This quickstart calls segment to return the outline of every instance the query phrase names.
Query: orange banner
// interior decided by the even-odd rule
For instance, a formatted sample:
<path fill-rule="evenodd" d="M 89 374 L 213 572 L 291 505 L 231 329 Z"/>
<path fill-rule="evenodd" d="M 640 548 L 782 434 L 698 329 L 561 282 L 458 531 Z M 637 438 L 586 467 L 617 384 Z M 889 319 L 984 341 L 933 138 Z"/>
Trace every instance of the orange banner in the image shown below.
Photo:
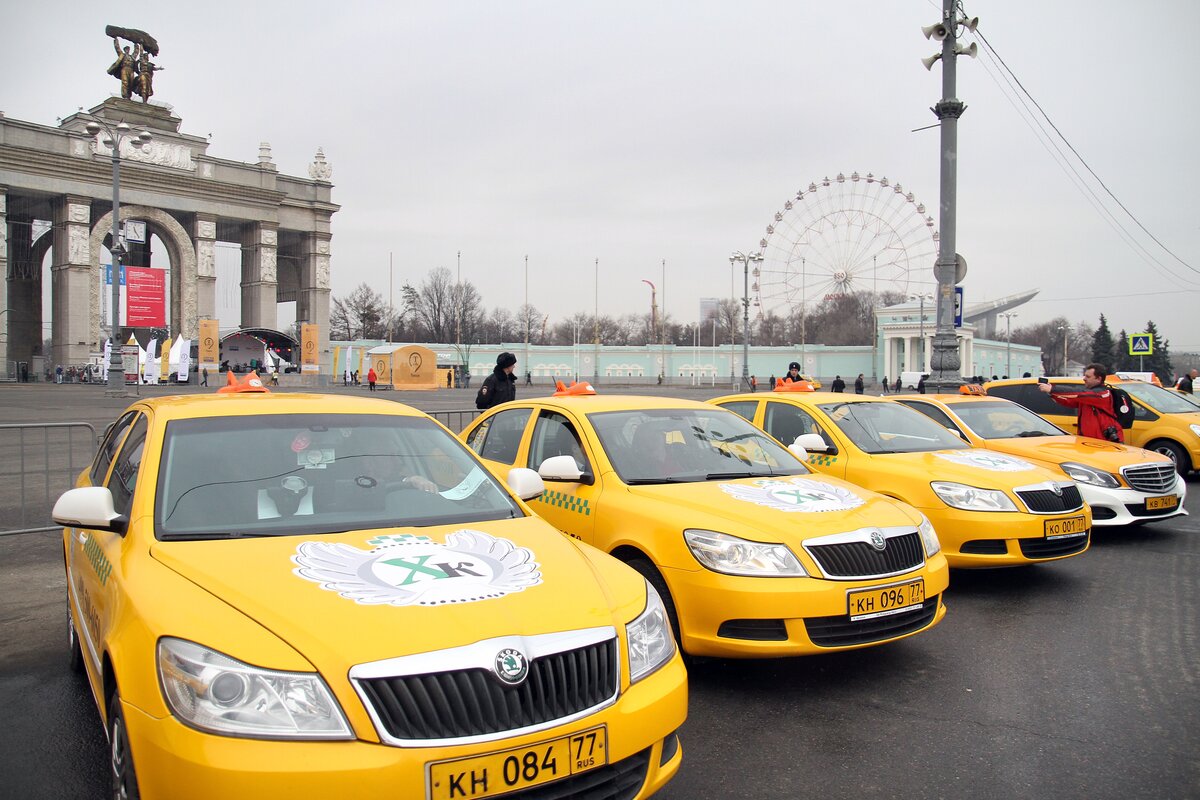
<path fill-rule="evenodd" d="M 199 324 L 198 357 L 198 369 L 205 369 L 215 372 L 219 367 L 219 352 L 220 342 L 218 324 L 218 319 L 200 319 Z"/>
<path fill-rule="evenodd" d="M 319 356 L 318 349 L 319 327 L 316 323 L 306 323 L 301 325 L 301 373 L 313 374 L 319 372 Z"/>

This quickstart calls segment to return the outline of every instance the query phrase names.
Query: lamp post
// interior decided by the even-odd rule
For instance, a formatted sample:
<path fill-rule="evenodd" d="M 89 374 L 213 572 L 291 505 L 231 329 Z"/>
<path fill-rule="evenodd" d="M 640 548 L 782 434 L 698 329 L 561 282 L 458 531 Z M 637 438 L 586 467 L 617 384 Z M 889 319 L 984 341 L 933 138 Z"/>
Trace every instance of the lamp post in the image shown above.
<path fill-rule="evenodd" d="M 750 374 L 748 366 L 749 334 L 748 322 L 749 318 L 749 273 L 751 263 L 755 264 L 756 274 L 758 269 L 757 265 L 764 261 L 761 253 L 744 254 L 740 251 L 736 251 L 728 258 L 732 266 L 739 261 L 743 264 L 744 280 L 744 288 L 742 300 L 743 310 L 743 349 L 742 380 L 743 388 L 748 387 Z"/>
<path fill-rule="evenodd" d="M 1008 378 L 1012 376 L 1011 361 L 1011 318 L 1019 315 L 1015 312 L 1006 312 L 999 314 L 1006 319 L 1006 373 L 1005 377 Z"/>
<path fill-rule="evenodd" d="M 920 308 L 919 312 L 920 318 L 920 336 L 919 361 L 918 372 L 925 373 L 925 340 L 924 336 L 925 324 L 924 305 L 926 300 L 932 300 L 933 296 L 929 294 L 920 294 L 910 295 L 910 299 L 915 299 L 920 301 Z"/>
<path fill-rule="evenodd" d="M 110 250 L 112 257 L 112 319 L 110 356 L 106 396 L 125 396 L 121 345 L 119 341 L 120 315 L 119 309 L 121 262 L 125 251 L 119 233 L 120 149 L 122 141 L 131 140 L 135 146 L 143 147 L 151 141 L 151 135 L 144 130 L 135 134 L 127 123 L 121 122 L 111 127 L 99 118 L 93 117 L 84 128 L 93 138 L 103 130 L 109 138 L 103 143 L 111 146 L 112 156 L 113 207 L 112 214 L 112 243 Z"/>
<path fill-rule="evenodd" d="M 1068 346 L 1068 335 L 1069 337 L 1070 325 L 1066 326 L 1058 326 L 1058 330 L 1063 331 L 1063 360 L 1061 370 L 1061 374 L 1065 376 L 1067 372 Z"/>

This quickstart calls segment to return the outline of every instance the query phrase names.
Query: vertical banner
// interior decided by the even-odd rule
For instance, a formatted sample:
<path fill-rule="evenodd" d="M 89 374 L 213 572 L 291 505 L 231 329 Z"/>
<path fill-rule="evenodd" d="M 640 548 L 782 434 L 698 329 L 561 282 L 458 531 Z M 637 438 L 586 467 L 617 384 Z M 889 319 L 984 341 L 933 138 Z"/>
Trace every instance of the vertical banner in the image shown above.
<path fill-rule="evenodd" d="M 165 381 L 170 382 L 171 378 L 171 373 L 170 356 L 173 345 L 173 341 L 169 336 L 162 342 L 160 363 L 157 378 L 158 382 Z"/>
<path fill-rule="evenodd" d="M 125 267 L 127 284 L 126 313 L 126 325 L 132 327 L 160 327 L 165 325 L 165 272 L 159 269 L 132 267 Z"/>
<path fill-rule="evenodd" d="M 301 325 L 301 374 L 315 374 L 319 372 L 318 344 L 319 326 L 314 323 L 306 323 Z"/>
<path fill-rule="evenodd" d="M 173 359 L 176 370 L 176 380 L 180 383 L 185 383 L 189 381 L 190 367 L 190 348 L 191 344 L 190 340 L 182 338 L 178 338 L 173 349 Z"/>
<path fill-rule="evenodd" d="M 218 319 L 200 319 L 199 324 L 198 365 L 201 370 L 206 369 L 215 373 L 219 367 L 219 340 Z"/>

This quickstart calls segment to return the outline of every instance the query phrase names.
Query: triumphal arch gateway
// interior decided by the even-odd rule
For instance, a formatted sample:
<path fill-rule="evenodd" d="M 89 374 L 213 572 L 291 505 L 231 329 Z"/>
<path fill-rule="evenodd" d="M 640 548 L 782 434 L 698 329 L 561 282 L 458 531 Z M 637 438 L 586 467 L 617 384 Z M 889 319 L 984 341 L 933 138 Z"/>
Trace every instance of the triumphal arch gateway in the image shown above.
<path fill-rule="evenodd" d="M 110 331 L 102 321 L 103 296 L 110 292 L 102 249 L 111 246 L 113 177 L 111 140 L 103 130 L 92 136 L 86 128 L 91 121 L 114 129 L 124 121 L 135 134 L 145 129 L 152 138 L 143 146 L 132 135 L 120 139 L 120 219 L 145 223 L 147 244 L 155 234 L 165 247 L 170 263 L 170 334 L 196 340 L 199 319 L 217 317 L 216 243 L 241 245 L 241 328 L 277 329 L 277 304 L 295 300 L 297 322 L 317 323 L 319 354 L 327 354 L 330 293 L 331 216 L 340 208 L 331 201 L 332 170 L 319 149 L 305 178 L 280 174 L 265 143 L 253 164 L 209 156 L 209 138 L 181 132 L 181 119 L 162 103 L 132 100 L 123 79 L 122 93 L 49 126 L 0 116 L 0 276 L 0 355 L 0 378 L 6 363 L 33 362 L 41 355 L 48 366 L 86 364 L 89 354 L 101 351 Z M 124 264 L 149 266 L 145 244 L 127 243 Z M 51 320 L 42 320 L 42 292 L 52 291 Z M 43 287 L 43 264 L 49 252 L 51 287 Z M 44 326 L 48 321 L 52 352 L 43 352 Z"/>

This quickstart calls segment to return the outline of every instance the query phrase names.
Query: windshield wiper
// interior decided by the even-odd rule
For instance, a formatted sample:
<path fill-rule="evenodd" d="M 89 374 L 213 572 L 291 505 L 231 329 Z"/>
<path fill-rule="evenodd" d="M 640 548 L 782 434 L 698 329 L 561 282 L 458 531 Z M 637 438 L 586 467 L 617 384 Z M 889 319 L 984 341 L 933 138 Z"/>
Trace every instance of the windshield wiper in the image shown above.
<path fill-rule="evenodd" d="M 1030 430 L 1032 431 L 1024 431 L 1018 434 L 1016 438 L 1022 438 L 1042 436 L 1048 436 L 1052 434 L 1042 431 Z"/>
<path fill-rule="evenodd" d="M 756 477 L 769 477 L 774 475 L 774 473 L 768 472 L 734 471 L 729 472 L 720 472 L 708 473 L 705 480 L 717 480 Z"/>
<path fill-rule="evenodd" d="M 701 475 L 691 475 L 693 476 L 676 477 L 636 478 L 625 481 L 626 485 L 648 485 L 670 483 L 676 483 L 697 482 L 705 480 L 705 477 Z"/>

